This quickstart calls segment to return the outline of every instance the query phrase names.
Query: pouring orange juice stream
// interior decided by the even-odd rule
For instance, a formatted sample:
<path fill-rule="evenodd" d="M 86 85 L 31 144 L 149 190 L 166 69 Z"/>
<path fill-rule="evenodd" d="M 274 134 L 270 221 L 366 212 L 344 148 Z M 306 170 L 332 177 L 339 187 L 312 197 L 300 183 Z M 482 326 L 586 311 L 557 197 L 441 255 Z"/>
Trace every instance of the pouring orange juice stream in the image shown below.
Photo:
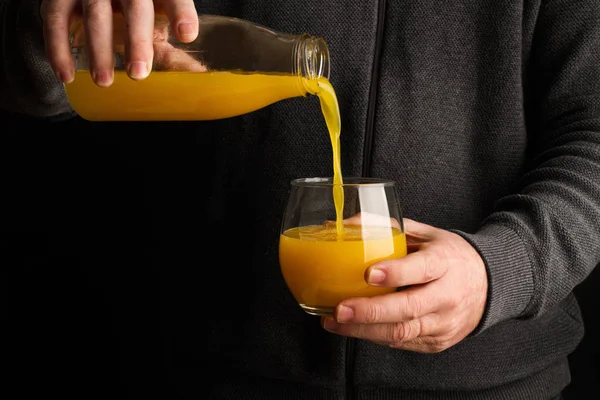
<path fill-rule="evenodd" d="M 333 87 L 329 81 L 325 78 L 321 78 L 307 83 L 319 98 L 322 111 L 329 133 L 332 147 L 333 163 L 333 195 L 336 212 L 336 228 L 337 240 L 343 240 L 344 230 L 343 221 L 344 194 L 342 185 L 343 181 L 341 167 L 341 147 L 340 143 L 341 123 L 341 119 L 337 97 Z"/>

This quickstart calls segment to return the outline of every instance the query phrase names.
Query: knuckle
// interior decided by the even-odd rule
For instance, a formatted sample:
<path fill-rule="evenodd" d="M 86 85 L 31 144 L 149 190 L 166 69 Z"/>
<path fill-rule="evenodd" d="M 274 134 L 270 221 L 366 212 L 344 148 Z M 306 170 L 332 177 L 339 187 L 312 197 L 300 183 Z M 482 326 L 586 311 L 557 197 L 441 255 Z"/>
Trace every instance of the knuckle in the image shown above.
<path fill-rule="evenodd" d="M 84 8 L 90 9 L 94 9 L 99 7 L 101 8 L 111 4 L 103 0 L 88 0 L 84 2 L 83 3 Z"/>
<path fill-rule="evenodd" d="M 452 318 L 447 324 L 446 331 L 450 334 L 448 335 L 453 336 L 456 335 L 461 329 L 461 324 L 459 319 L 457 318 Z"/>
<path fill-rule="evenodd" d="M 411 331 L 410 325 L 406 322 L 399 322 L 399 323 L 391 325 L 390 329 L 391 331 L 389 336 L 390 336 L 392 346 L 397 347 L 410 338 L 410 329 Z"/>
<path fill-rule="evenodd" d="M 145 61 L 150 59 L 153 57 L 154 47 L 153 37 L 150 37 L 150 39 L 140 36 L 136 34 L 133 38 L 129 40 L 126 50 L 131 57 L 131 61 Z"/>
<path fill-rule="evenodd" d="M 146 36 L 136 36 L 136 41 L 131 43 L 133 49 L 133 47 L 145 48 L 152 47 L 154 42 L 154 37 L 153 35 L 148 37 Z"/>
<path fill-rule="evenodd" d="M 137 18 L 151 10 L 155 9 L 154 3 L 152 1 L 148 2 L 147 0 L 121 0 L 120 2 L 123 13 L 126 21 L 132 18 Z"/>
<path fill-rule="evenodd" d="M 399 346 L 403 343 L 410 340 L 414 340 L 419 338 L 423 331 L 422 321 L 419 319 L 414 319 L 414 320 L 403 322 L 398 323 L 393 326 L 391 334 L 391 341 L 394 346 Z"/>
<path fill-rule="evenodd" d="M 427 349 L 428 352 L 433 353 L 440 353 L 448 349 L 453 346 L 457 342 L 454 340 L 455 336 L 453 333 L 448 333 L 432 337 L 423 338 L 423 343 Z"/>
<path fill-rule="evenodd" d="M 427 255 L 424 259 L 424 264 L 422 270 L 422 276 L 421 278 L 423 282 L 428 282 L 436 278 L 436 268 L 437 264 L 434 259 L 431 255 Z"/>
<path fill-rule="evenodd" d="M 42 18 L 46 29 L 52 31 L 61 29 L 66 26 L 66 18 L 63 14 L 58 11 L 52 11 L 47 11 L 44 13 L 42 13 Z"/>
<path fill-rule="evenodd" d="M 85 13 L 89 15 L 95 16 L 99 14 L 105 13 L 112 12 L 111 3 L 103 0 L 89 0 L 85 2 L 83 8 Z"/>
<path fill-rule="evenodd" d="M 422 304 L 418 297 L 414 293 L 408 292 L 405 297 L 406 301 L 404 302 L 405 306 L 404 314 L 407 318 L 411 320 L 417 318 L 421 313 L 422 308 Z"/>
<path fill-rule="evenodd" d="M 446 305 L 451 309 L 456 309 L 460 307 L 462 303 L 462 301 L 458 298 L 460 297 L 452 296 L 448 296 L 448 297 L 446 300 Z"/>
<path fill-rule="evenodd" d="M 353 328 L 349 333 L 349 336 L 352 337 L 357 338 L 361 338 L 366 336 L 366 326 L 363 324 L 359 324 Z"/>
<path fill-rule="evenodd" d="M 367 323 L 377 323 L 381 321 L 384 315 L 383 307 L 379 304 L 377 303 L 373 303 L 368 306 L 366 310 L 365 321 Z"/>
<path fill-rule="evenodd" d="M 403 344 L 401 343 L 386 343 L 388 347 L 389 347 L 393 349 L 397 349 L 401 350 L 404 349 Z"/>
<path fill-rule="evenodd" d="M 446 350 L 448 347 L 445 341 L 435 341 L 427 346 L 430 353 L 440 353 Z"/>

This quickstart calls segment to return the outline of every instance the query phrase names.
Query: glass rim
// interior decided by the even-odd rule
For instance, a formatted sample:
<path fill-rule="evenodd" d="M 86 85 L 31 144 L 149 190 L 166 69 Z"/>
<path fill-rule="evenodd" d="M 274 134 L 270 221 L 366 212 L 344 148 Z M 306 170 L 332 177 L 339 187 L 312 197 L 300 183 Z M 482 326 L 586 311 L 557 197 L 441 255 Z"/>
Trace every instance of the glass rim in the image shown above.
<path fill-rule="evenodd" d="M 376 187 L 394 187 L 395 183 L 393 180 L 381 178 L 363 177 L 343 177 L 343 183 L 338 186 L 347 187 L 365 187 L 369 186 Z M 336 186 L 333 182 L 333 177 L 312 177 L 310 178 L 299 178 L 291 181 L 291 186 L 304 187 L 331 187 Z"/>

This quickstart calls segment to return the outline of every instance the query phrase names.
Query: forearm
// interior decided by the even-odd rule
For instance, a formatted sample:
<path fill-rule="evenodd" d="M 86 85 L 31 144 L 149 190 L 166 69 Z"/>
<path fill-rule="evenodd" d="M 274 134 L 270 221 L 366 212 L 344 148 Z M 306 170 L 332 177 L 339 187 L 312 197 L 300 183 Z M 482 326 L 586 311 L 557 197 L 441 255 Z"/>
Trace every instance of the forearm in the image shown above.
<path fill-rule="evenodd" d="M 0 0 L 0 109 L 7 111 L 43 118 L 61 118 L 68 117 L 73 115 L 62 85 L 52 70 L 45 55 L 42 31 L 42 24 L 39 12 L 39 0 Z"/>
<path fill-rule="evenodd" d="M 530 160 L 514 194 L 499 201 L 495 212 L 484 223 L 480 231 L 472 235 L 463 234 L 481 253 L 487 266 L 490 284 L 488 306 L 482 329 L 509 318 L 528 318 L 540 315 L 554 307 L 570 293 L 574 287 L 583 281 L 600 261 L 600 4 L 595 0 L 572 2 L 549 0 L 542 5 L 533 51 L 525 79 Z"/>
<path fill-rule="evenodd" d="M 512 318 L 528 318 L 538 316 L 553 308 L 587 277 L 600 260 L 600 127 L 596 119 L 595 128 L 584 129 L 585 122 L 580 122 L 583 129 L 562 135 L 564 143 L 541 156 L 540 164 L 523 178 L 525 184 L 518 194 L 505 197 L 498 202 L 496 212 L 491 215 L 477 233 L 470 235 L 463 234 L 480 252 L 487 266 L 489 279 L 488 307 L 480 329 L 484 329 L 500 321 Z"/>

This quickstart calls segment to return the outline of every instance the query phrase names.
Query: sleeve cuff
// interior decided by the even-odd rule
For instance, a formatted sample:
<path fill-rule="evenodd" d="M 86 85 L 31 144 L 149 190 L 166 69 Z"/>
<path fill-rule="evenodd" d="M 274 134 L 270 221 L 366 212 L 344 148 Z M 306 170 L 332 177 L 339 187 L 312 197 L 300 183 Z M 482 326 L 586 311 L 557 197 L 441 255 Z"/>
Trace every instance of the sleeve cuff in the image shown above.
<path fill-rule="evenodd" d="M 471 335 L 477 335 L 492 326 L 501 321 L 519 317 L 526 308 L 533 295 L 534 284 L 531 264 L 526 247 L 517 234 L 511 229 L 501 225 L 492 224 L 483 226 L 481 230 L 473 234 L 469 234 L 459 231 L 452 231 L 465 239 L 478 251 L 486 266 L 488 281 L 488 289 L 486 309 L 479 325 Z"/>

